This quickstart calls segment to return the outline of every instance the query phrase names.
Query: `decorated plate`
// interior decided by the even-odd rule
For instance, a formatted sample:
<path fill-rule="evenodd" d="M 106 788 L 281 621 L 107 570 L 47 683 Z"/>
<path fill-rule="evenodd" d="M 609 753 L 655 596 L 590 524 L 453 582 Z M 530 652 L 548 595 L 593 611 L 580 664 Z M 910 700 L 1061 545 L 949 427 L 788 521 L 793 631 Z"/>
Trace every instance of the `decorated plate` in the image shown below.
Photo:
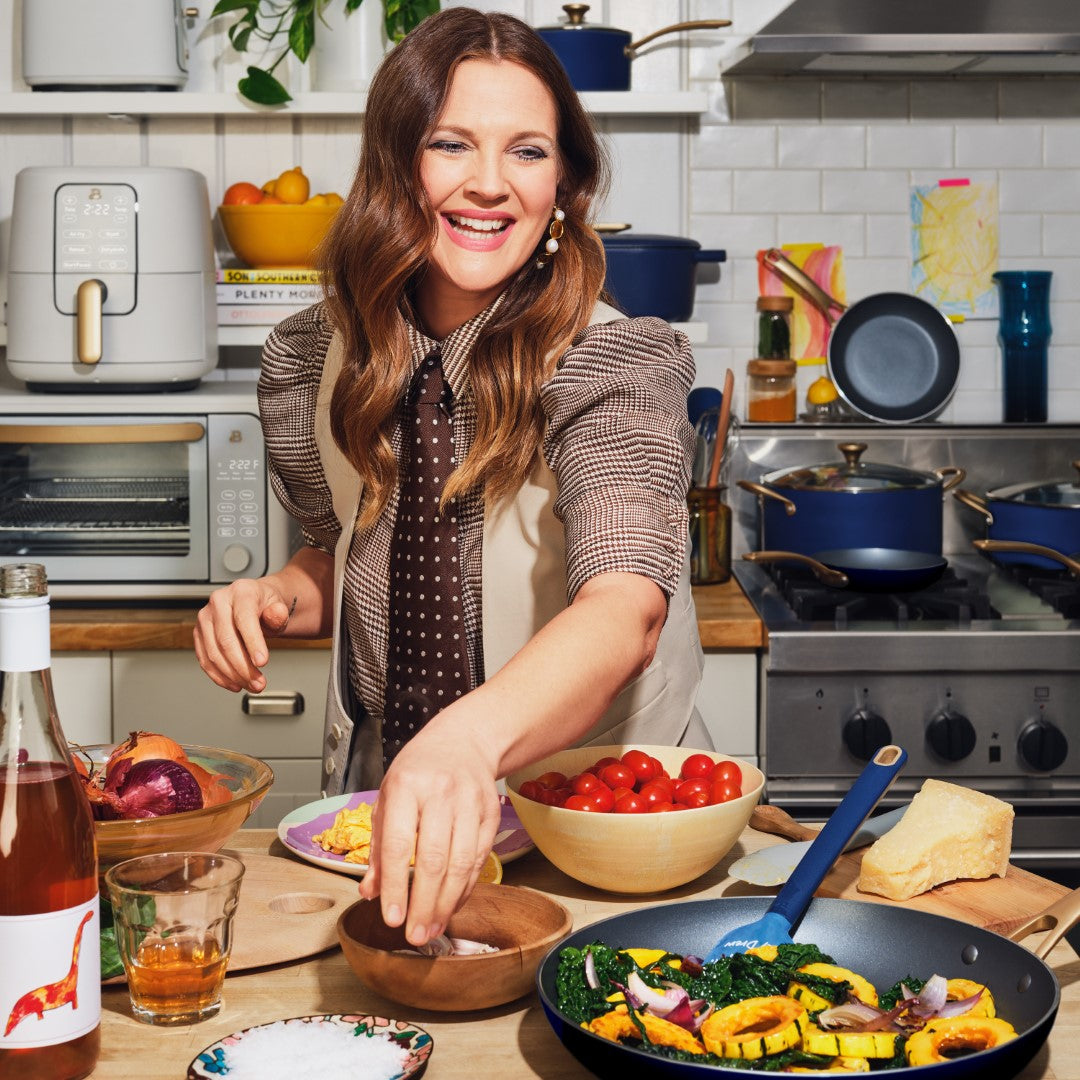
<path fill-rule="evenodd" d="M 325 851 L 312 840 L 313 836 L 331 826 L 337 813 L 344 808 L 355 809 L 363 803 L 374 804 L 378 796 L 377 790 L 339 795 L 307 804 L 292 811 L 281 820 L 278 827 L 278 837 L 288 849 L 302 858 L 314 864 L 358 877 L 366 873 L 367 864 L 345 862 L 344 856 Z M 504 865 L 532 850 L 535 845 L 524 828 L 507 796 L 500 795 L 501 819 L 493 849 Z"/>
<path fill-rule="evenodd" d="M 433 1048 L 433 1039 L 427 1031 L 413 1023 L 368 1015 L 350 1014 L 323 1014 L 296 1017 L 250 1027 L 229 1035 L 203 1049 L 188 1066 L 187 1080 L 218 1080 L 229 1075 L 230 1050 L 254 1036 L 262 1040 L 267 1057 L 279 1065 L 289 1065 L 289 1054 L 304 1053 L 305 1074 L 319 1065 L 318 1044 L 309 1034 L 313 1029 L 330 1034 L 343 1029 L 359 1039 L 386 1036 L 407 1053 L 403 1070 L 394 1074 L 393 1080 L 404 1080 L 422 1075 Z M 340 1065 L 340 1043 L 331 1037 L 326 1040 L 327 1056 L 325 1076 L 335 1075 L 332 1070 Z M 375 1062 L 365 1068 L 363 1053 L 357 1053 L 355 1065 L 349 1068 L 350 1075 L 365 1075 Z M 265 1035 L 269 1029 L 280 1029 L 281 1034 Z"/>

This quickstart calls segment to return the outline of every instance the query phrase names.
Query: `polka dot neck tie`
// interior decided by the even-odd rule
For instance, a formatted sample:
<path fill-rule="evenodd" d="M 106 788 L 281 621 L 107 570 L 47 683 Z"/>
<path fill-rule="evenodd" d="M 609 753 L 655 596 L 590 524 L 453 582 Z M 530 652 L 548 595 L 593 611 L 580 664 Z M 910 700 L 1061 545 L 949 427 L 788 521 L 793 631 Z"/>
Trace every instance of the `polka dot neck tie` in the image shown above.
<path fill-rule="evenodd" d="M 465 637 L 455 503 L 449 504 L 447 513 L 440 513 L 440 493 L 454 465 L 449 388 L 445 382 L 438 352 L 425 358 L 411 384 L 405 420 L 401 486 L 390 558 L 389 637 L 386 698 L 383 728 L 383 764 L 386 769 L 405 743 L 435 714 L 471 688 Z"/>

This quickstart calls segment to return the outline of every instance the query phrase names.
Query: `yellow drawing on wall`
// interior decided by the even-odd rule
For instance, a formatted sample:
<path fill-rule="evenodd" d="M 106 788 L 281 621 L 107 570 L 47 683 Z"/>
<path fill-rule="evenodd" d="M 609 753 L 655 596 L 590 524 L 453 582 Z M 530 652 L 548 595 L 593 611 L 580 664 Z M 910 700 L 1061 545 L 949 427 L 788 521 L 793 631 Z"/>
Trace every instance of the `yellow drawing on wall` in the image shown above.
<path fill-rule="evenodd" d="M 999 241 L 997 185 L 992 183 L 973 183 L 965 179 L 953 179 L 912 187 L 910 203 L 912 264 L 911 290 L 947 314 L 967 317 L 997 317 L 997 295 L 991 275 L 998 269 Z"/>

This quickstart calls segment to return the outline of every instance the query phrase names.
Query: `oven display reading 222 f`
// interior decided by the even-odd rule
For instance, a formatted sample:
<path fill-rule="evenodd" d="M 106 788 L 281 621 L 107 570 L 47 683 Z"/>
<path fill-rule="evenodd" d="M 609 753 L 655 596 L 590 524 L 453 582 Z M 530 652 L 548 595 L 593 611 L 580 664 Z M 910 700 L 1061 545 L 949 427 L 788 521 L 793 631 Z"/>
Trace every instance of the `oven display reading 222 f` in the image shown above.
<path fill-rule="evenodd" d="M 253 473 L 260 467 L 260 463 L 259 459 L 247 458 L 234 458 L 227 461 L 227 472 L 231 474 L 240 474 L 249 475 Z"/>

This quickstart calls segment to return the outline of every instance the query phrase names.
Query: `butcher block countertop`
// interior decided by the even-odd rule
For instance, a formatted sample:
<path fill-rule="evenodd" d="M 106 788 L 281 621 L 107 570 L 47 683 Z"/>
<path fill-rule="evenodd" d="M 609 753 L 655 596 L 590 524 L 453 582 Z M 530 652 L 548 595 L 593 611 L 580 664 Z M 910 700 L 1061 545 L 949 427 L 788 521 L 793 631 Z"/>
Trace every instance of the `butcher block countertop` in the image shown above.
<path fill-rule="evenodd" d="M 334 947 L 313 957 L 235 973 L 227 977 L 222 1010 L 216 1017 L 195 1025 L 173 1029 L 149 1027 L 132 1019 L 126 986 L 105 986 L 102 995 L 102 1055 L 93 1076 L 99 1080 L 180 1080 L 199 1051 L 231 1033 L 253 1025 L 301 1015 L 342 1013 L 369 1014 L 417 1023 L 433 1036 L 433 1051 L 424 1080 L 473 1080 L 482 1074 L 505 1080 L 587 1080 L 592 1076 L 560 1043 L 546 1020 L 535 992 L 505 1006 L 476 1013 L 434 1012 L 412 1009 L 387 1000 L 364 986 L 350 970 L 339 948 Z M 575 931 L 600 919 L 645 905 L 704 898 L 767 894 L 728 877 L 727 868 L 736 858 L 764 846 L 787 842 L 748 828 L 726 858 L 703 878 L 658 896 L 634 897 L 608 893 L 577 883 L 553 867 L 537 850 L 505 866 L 504 883 L 536 888 L 551 894 L 572 911 Z M 1061 1007 L 1047 1042 L 1020 1076 L 1021 1080 L 1080 1080 L 1080 958 L 1063 939 L 1047 959 L 1062 987 Z M 278 842 L 275 831 L 241 829 L 226 850 L 281 858 L 293 866 L 301 863 Z M 1066 890 L 1041 879 L 1032 883 L 1021 873 L 1015 895 L 1018 900 L 1060 896 Z M 987 882 L 943 886 L 955 896 L 958 890 L 977 890 Z M 848 883 L 841 877 L 832 882 L 835 890 L 821 895 L 848 894 Z M 344 875 L 318 870 L 326 875 L 338 886 Z M 1033 948 L 1040 935 L 1033 935 L 1024 942 Z"/>
<path fill-rule="evenodd" d="M 54 601 L 51 614 L 52 651 L 174 650 L 192 648 L 192 634 L 199 605 L 152 607 L 105 606 L 101 607 L 69 606 Z M 764 627 L 733 577 L 728 583 L 694 587 L 693 593 L 698 615 L 699 631 L 703 647 L 707 649 L 753 649 L 763 646 Z M 276 639 L 274 648 L 328 648 L 328 640 Z"/>

